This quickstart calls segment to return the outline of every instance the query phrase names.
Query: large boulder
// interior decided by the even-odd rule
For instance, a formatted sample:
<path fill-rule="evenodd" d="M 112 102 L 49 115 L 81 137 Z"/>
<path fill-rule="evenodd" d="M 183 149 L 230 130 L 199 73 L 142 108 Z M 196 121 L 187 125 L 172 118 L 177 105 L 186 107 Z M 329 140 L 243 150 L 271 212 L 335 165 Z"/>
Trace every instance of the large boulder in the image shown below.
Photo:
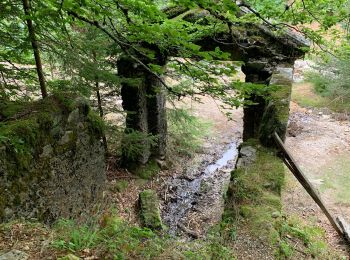
<path fill-rule="evenodd" d="M 99 118 L 90 109 L 88 104 L 83 100 L 70 95 L 49 97 L 42 101 L 24 104 L 9 102 L 0 106 L 0 112 L 4 116 L 0 124 L 0 222 L 20 217 L 37 219 L 47 223 L 51 223 L 59 218 L 76 218 L 89 214 L 95 204 L 101 200 L 106 177 L 105 168 L 104 150 L 101 140 L 103 125 Z"/>

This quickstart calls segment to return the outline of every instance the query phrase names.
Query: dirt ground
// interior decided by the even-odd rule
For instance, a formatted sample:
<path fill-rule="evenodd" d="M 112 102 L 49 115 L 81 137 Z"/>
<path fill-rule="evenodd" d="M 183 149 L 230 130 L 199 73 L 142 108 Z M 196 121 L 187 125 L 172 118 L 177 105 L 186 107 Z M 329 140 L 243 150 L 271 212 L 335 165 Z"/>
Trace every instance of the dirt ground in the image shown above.
<path fill-rule="evenodd" d="M 350 222 L 350 195 L 349 191 L 350 179 L 350 122 L 342 117 L 327 110 L 301 108 L 297 103 L 292 102 L 291 106 L 289 136 L 287 137 L 286 144 L 293 156 L 313 185 L 317 188 L 328 208 L 335 217 L 341 215 Z M 347 249 L 344 245 L 344 241 L 337 235 L 322 212 L 288 170 L 286 187 L 283 194 L 284 210 L 288 215 L 295 215 L 303 219 L 308 223 L 315 224 L 325 229 L 327 240 L 332 247 L 345 254 Z"/>

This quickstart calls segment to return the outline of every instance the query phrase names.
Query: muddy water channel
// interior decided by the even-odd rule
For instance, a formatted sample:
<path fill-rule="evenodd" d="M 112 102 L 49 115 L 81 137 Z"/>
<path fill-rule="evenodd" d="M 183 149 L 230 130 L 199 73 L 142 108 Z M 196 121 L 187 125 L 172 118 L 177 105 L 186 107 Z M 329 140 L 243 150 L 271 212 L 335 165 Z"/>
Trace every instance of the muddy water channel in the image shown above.
<path fill-rule="evenodd" d="M 237 147 L 239 142 L 233 142 L 218 148 L 218 152 L 204 158 L 199 162 L 198 167 L 184 170 L 182 174 L 168 178 L 166 191 L 163 197 L 162 210 L 162 218 L 165 225 L 169 228 L 168 232 L 172 235 L 178 235 L 188 237 L 197 238 L 203 236 L 211 226 L 220 221 L 224 206 L 224 199 L 230 179 L 230 173 L 234 168 L 238 154 Z"/>

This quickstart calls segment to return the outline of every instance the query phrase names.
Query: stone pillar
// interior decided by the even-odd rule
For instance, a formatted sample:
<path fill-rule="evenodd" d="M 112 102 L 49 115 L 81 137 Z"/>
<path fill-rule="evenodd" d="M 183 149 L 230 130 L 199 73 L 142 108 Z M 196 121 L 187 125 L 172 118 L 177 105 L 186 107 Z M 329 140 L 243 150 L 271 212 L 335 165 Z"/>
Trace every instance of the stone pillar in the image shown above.
<path fill-rule="evenodd" d="M 127 112 L 126 123 L 126 133 L 134 130 L 140 132 L 146 136 L 149 134 L 156 136 L 156 144 L 151 147 L 149 140 L 145 139 L 142 146 L 142 150 L 135 160 L 135 158 L 129 158 L 126 152 L 123 152 L 123 157 L 124 165 L 128 166 L 131 164 L 144 164 L 148 162 L 151 156 L 160 159 L 164 159 L 166 152 L 167 129 L 166 112 L 166 96 L 164 87 L 159 79 L 139 64 L 136 63 L 126 57 L 123 57 L 119 59 L 117 64 L 119 76 L 123 77 L 125 81 L 122 84 L 121 92 L 123 109 Z M 164 65 L 163 61 L 159 64 Z"/>
<path fill-rule="evenodd" d="M 167 129 L 166 106 L 166 92 L 163 85 L 158 78 L 153 75 L 148 75 L 146 82 L 147 82 L 147 98 L 148 120 L 148 125 L 149 131 L 152 135 L 157 136 L 156 144 L 152 147 L 151 151 L 153 156 L 159 159 L 164 159 L 166 154 L 167 134 Z"/>
<path fill-rule="evenodd" d="M 145 80 L 145 69 L 127 57 L 122 57 L 117 61 L 118 75 L 124 79 L 121 87 L 122 105 L 127 114 L 126 117 L 126 133 L 130 133 L 132 131 L 137 131 L 146 136 L 149 132 L 148 127 L 147 91 L 147 88 Z M 145 139 L 140 146 L 141 150 L 135 157 L 131 158 L 128 152 L 124 148 L 123 153 L 123 164 L 127 166 L 131 164 L 146 164 L 151 154 L 149 141 Z"/>
<path fill-rule="evenodd" d="M 293 66 L 281 66 L 276 68 L 276 69 L 273 73 L 270 81 L 270 85 L 276 85 L 276 90 L 270 93 L 270 96 L 262 117 L 261 124 L 259 131 L 259 138 L 261 143 L 266 146 L 274 146 L 275 144 L 272 134 L 276 131 L 283 141 L 285 140 L 289 117 L 289 110 L 293 79 Z"/>
<path fill-rule="evenodd" d="M 251 138 L 259 139 L 259 131 L 263 115 L 266 105 L 265 97 L 252 93 L 249 100 L 255 104 L 244 107 L 244 114 L 243 121 L 244 125 L 243 132 L 243 142 Z M 242 67 L 242 71 L 246 76 L 246 82 L 258 84 L 268 84 L 272 74 L 271 69 L 267 68 L 267 62 L 256 61 L 252 62 L 248 62 Z"/>

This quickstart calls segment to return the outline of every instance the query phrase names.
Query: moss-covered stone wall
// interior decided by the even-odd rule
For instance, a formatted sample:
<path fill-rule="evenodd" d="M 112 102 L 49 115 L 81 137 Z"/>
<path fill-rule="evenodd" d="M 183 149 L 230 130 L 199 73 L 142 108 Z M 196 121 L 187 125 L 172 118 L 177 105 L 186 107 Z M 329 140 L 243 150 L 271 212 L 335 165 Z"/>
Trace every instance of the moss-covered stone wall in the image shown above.
<path fill-rule="evenodd" d="M 74 218 L 86 215 L 101 198 L 106 176 L 105 171 L 104 149 L 101 143 L 101 137 L 103 130 L 103 125 L 98 116 L 94 114 L 84 100 L 70 95 L 49 97 L 44 100 L 31 103 L 3 102 L 0 107 L 0 222 L 20 217 L 29 218 L 36 218 L 49 224 L 59 218 Z"/>

